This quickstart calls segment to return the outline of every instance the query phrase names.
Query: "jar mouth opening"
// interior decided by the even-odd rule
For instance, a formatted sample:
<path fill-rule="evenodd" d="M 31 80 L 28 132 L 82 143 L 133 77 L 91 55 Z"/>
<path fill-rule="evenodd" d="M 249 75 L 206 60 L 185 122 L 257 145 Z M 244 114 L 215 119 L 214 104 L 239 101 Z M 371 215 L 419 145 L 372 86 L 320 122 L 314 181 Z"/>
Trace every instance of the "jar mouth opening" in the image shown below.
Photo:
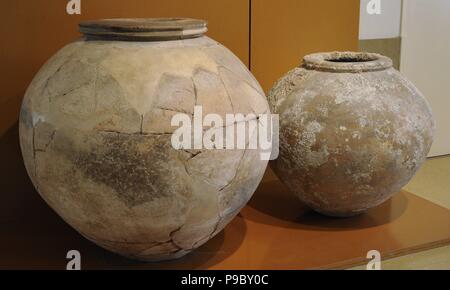
<path fill-rule="evenodd" d="M 122 18 L 104 19 L 88 21 L 84 21 L 79 24 L 79 31 L 86 36 L 87 40 L 111 40 L 134 41 L 153 41 L 176 40 L 200 37 L 204 35 L 207 31 L 207 21 L 196 19 L 171 17 L 173 18 Z"/>
<path fill-rule="evenodd" d="M 388 69 L 393 66 L 392 61 L 390 58 L 375 53 L 361 52 L 327 52 L 325 53 L 317 53 L 308 55 L 304 57 L 302 66 L 307 69 L 334 72 L 355 72 L 353 73 L 361 72 L 376 71 Z"/>

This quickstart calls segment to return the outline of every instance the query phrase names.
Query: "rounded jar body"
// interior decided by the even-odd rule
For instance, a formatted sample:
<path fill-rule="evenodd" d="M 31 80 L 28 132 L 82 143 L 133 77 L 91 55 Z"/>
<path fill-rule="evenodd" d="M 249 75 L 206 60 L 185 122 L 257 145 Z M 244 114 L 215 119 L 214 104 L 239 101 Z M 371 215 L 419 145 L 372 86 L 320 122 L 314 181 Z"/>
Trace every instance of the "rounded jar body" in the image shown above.
<path fill-rule="evenodd" d="M 380 55 L 367 53 L 336 52 L 309 55 L 305 57 L 303 65 L 291 71 L 276 84 L 269 95 L 269 102 L 273 112 L 280 115 L 280 157 L 273 162 L 273 168 L 279 178 L 305 203 L 316 211 L 326 215 L 339 217 L 357 215 L 385 201 L 407 184 L 425 160 L 433 141 L 434 121 L 430 107 L 424 97 L 409 81 L 393 68 L 391 60 Z"/>
<path fill-rule="evenodd" d="M 141 35 L 143 29 L 113 32 L 87 24 L 86 37 L 65 47 L 49 60 L 36 76 L 27 91 L 23 102 L 20 119 L 20 139 L 26 168 L 38 192 L 63 219 L 88 239 L 107 249 L 125 256 L 146 261 L 156 261 L 178 258 L 202 245 L 222 230 L 249 200 L 263 176 L 268 162 L 259 158 L 258 150 L 208 150 L 204 149 L 176 150 L 171 139 L 177 127 L 172 125 L 172 120 L 176 114 L 188 115 L 193 123 L 195 108 L 201 108 L 203 115 L 217 114 L 225 118 L 225 114 L 267 113 L 269 108 L 263 92 L 258 83 L 239 59 L 223 46 L 191 27 L 181 28 L 177 35 L 174 29 L 157 31 L 148 28 L 148 34 Z"/>

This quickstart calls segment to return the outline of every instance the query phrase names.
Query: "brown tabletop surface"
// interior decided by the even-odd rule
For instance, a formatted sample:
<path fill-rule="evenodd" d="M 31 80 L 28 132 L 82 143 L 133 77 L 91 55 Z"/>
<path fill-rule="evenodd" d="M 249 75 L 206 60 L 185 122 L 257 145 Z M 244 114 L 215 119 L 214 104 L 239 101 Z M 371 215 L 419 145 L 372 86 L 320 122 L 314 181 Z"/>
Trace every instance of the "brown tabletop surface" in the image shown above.
<path fill-rule="evenodd" d="M 25 171 L 21 158 L 18 143 L 17 126 L 0 138 L 1 170 L 2 177 L 0 181 L 0 269 L 65 269 L 67 262 L 66 255 L 69 250 L 78 250 L 81 254 L 81 265 L 83 269 L 300 269 L 323 268 L 344 268 L 366 263 L 366 253 L 371 250 L 379 250 L 384 259 L 443 245 L 450 244 L 450 211 L 410 193 L 403 191 L 395 195 L 392 199 L 360 216 L 342 219 L 327 218 L 313 212 L 300 203 L 278 180 L 263 182 L 247 207 L 216 237 L 194 252 L 179 260 L 162 263 L 144 263 L 128 260 L 103 250 L 85 239 L 69 226 L 50 209 L 35 191 Z"/>

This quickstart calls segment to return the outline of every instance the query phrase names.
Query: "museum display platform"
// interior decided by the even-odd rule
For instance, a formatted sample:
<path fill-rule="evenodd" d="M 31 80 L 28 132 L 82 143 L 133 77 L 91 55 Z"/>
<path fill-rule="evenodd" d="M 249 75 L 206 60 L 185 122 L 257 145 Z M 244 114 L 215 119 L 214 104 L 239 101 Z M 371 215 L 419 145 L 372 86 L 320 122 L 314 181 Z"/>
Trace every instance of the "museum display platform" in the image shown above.
<path fill-rule="evenodd" d="M 328 218 L 315 213 L 305 207 L 273 176 L 266 177 L 248 205 L 222 232 L 196 251 L 179 260 L 161 263 L 143 263 L 129 260 L 108 252 L 85 239 L 69 226 L 47 206 L 34 189 L 25 171 L 19 150 L 17 125 L 0 138 L 1 170 L 2 177 L 0 181 L 0 269 L 65 269 L 68 262 L 66 255 L 69 250 L 78 250 L 81 254 L 81 269 L 335 269 L 346 268 L 367 263 L 366 255 L 369 250 L 380 250 L 383 259 L 450 244 L 450 211 L 406 191 L 396 194 L 392 199 L 360 216 L 349 218 Z"/>

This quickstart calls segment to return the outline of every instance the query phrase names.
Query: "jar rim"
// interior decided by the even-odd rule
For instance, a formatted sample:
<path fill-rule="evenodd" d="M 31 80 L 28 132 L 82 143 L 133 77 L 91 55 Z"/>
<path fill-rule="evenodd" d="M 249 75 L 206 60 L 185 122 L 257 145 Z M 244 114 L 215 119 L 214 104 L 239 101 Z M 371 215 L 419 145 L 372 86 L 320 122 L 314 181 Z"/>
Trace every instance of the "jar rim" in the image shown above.
<path fill-rule="evenodd" d="M 89 39 L 94 39 L 141 41 L 153 41 L 172 40 L 194 38 L 204 35 L 207 31 L 207 21 L 203 20 L 188 18 L 114 18 L 110 19 L 104 19 L 79 22 L 79 31 Z"/>
<path fill-rule="evenodd" d="M 351 73 L 375 71 L 385 70 L 392 67 L 393 63 L 391 59 L 385 56 L 376 53 L 343 51 L 336 51 L 334 52 L 329 52 L 309 54 L 304 57 L 302 66 L 307 69 L 334 72 L 346 72 Z"/>

